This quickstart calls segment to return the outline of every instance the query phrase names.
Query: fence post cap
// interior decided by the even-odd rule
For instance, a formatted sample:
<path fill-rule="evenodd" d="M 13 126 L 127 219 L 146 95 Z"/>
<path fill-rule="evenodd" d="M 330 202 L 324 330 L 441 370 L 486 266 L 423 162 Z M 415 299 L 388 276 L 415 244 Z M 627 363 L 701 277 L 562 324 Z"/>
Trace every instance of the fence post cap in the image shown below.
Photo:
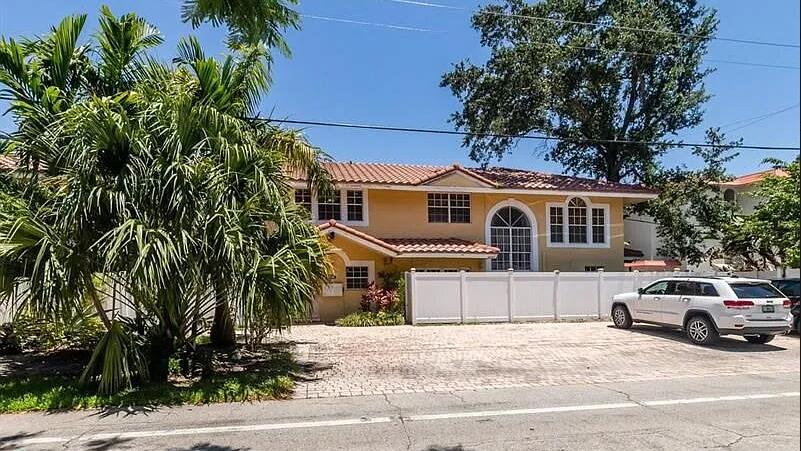
<path fill-rule="evenodd" d="M 560 270 L 559 269 L 555 269 L 553 272 L 556 274 L 559 274 L 560 272 Z"/>
<path fill-rule="evenodd" d="M 602 267 L 600 268 L 598 268 L 597 271 L 599 272 L 603 272 L 606 270 Z"/>
<path fill-rule="evenodd" d="M 514 272 L 514 268 L 511 267 L 506 270 L 509 272 Z"/>
<path fill-rule="evenodd" d="M 410 270 L 412 272 L 416 272 L 416 270 L 413 266 Z"/>

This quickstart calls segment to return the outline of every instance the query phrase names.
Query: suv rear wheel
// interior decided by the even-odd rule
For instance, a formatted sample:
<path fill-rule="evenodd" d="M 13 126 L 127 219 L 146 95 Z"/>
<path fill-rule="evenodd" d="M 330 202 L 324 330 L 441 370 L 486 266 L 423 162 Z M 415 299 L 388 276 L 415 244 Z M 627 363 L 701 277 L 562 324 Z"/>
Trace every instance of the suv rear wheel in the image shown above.
<path fill-rule="evenodd" d="M 632 324 L 632 319 L 626 307 L 623 305 L 618 304 L 612 308 L 612 319 L 614 324 L 616 328 L 625 329 L 629 329 Z"/>
<path fill-rule="evenodd" d="M 749 343 L 756 344 L 765 344 L 773 340 L 776 337 L 773 335 L 759 334 L 761 335 L 749 335 L 743 336 Z"/>
<path fill-rule="evenodd" d="M 704 316 L 699 315 L 691 318 L 686 322 L 685 330 L 688 337 L 692 343 L 700 345 L 713 345 L 718 341 L 719 335 L 714 326 L 708 318 Z"/>

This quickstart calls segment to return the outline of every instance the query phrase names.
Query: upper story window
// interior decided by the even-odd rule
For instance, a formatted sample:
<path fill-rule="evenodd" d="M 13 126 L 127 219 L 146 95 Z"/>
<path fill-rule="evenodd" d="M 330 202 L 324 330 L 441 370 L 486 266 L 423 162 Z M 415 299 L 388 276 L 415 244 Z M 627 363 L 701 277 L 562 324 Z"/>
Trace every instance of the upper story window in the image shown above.
<path fill-rule="evenodd" d="M 448 193 L 428 193 L 428 219 L 429 223 L 470 223 L 471 219 L 470 208 L 470 194 Z"/>
<path fill-rule="evenodd" d="M 364 189 L 345 188 L 334 190 L 330 197 L 317 197 L 310 189 L 298 187 L 294 191 L 295 203 L 309 210 L 312 221 L 326 221 L 332 219 L 348 224 L 358 226 L 368 226 L 368 191 Z"/>
<path fill-rule="evenodd" d="M 338 220 L 342 220 L 341 203 L 341 195 L 339 191 L 334 191 L 328 198 L 322 198 L 318 200 L 318 213 L 317 218 L 320 220 L 327 220 L 331 219 Z"/>
<path fill-rule="evenodd" d="M 363 194 L 361 190 L 347 190 L 347 221 L 363 221 Z"/>
<path fill-rule="evenodd" d="M 547 218 L 548 246 L 553 247 L 609 247 L 609 206 L 605 204 L 593 204 L 582 198 L 574 197 L 569 199 L 564 203 L 547 203 Z"/>
<path fill-rule="evenodd" d="M 294 198 L 297 205 L 301 206 L 307 210 L 310 214 L 312 211 L 312 197 L 310 189 L 296 189 L 294 193 Z"/>
<path fill-rule="evenodd" d="M 587 212 L 586 203 L 582 200 L 578 198 L 573 198 L 568 203 L 568 243 L 587 243 Z"/>

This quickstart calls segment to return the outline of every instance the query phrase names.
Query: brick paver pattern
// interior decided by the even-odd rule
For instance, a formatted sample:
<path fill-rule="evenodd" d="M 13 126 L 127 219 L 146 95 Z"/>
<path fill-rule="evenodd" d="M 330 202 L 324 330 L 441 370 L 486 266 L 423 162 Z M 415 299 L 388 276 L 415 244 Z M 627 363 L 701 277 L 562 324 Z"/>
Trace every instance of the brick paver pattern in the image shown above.
<path fill-rule="evenodd" d="M 336 397 L 399 393 L 444 392 L 501 388 L 636 381 L 743 374 L 757 374 L 799 371 L 799 340 L 797 336 L 780 336 L 768 345 L 751 345 L 739 337 L 723 338 L 720 345 L 710 348 L 689 344 L 682 333 L 643 326 L 628 330 L 617 330 L 602 322 L 586 323 L 557 323 L 347 328 L 317 325 L 295 327 L 280 339 L 295 342 L 295 353 L 301 362 L 315 368 L 297 387 L 295 396 L 299 398 Z"/>

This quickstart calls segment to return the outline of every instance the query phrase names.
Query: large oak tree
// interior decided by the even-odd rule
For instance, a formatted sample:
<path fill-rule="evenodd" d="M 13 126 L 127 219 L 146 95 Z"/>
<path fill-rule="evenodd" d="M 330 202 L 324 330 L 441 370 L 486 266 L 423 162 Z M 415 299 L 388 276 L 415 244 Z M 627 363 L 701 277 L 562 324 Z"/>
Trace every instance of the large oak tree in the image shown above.
<path fill-rule="evenodd" d="M 702 68 L 702 60 L 718 23 L 714 11 L 698 5 L 695 0 L 547 0 L 531 4 L 521 0 L 506 0 L 500 4 L 483 7 L 474 14 L 471 24 L 480 34 L 480 43 L 490 51 L 489 59 L 480 66 L 464 60 L 442 77 L 442 86 L 449 87 L 464 107 L 452 116 L 455 126 L 471 133 L 463 141 L 474 161 L 486 163 L 511 151 L 518 142 L 513 136 L 536 132 L 560 139 L 547 150 L 547 157 L 564 165 L 567 171 L 613 181 L 643 181 L 657 165 L 658 158 L 669 146 L 642 143 L 669 140 L 677 131 L 698 125 L 702 118 L 702 106 L 708 97 L 703 82 L 711 70 Z"/>

